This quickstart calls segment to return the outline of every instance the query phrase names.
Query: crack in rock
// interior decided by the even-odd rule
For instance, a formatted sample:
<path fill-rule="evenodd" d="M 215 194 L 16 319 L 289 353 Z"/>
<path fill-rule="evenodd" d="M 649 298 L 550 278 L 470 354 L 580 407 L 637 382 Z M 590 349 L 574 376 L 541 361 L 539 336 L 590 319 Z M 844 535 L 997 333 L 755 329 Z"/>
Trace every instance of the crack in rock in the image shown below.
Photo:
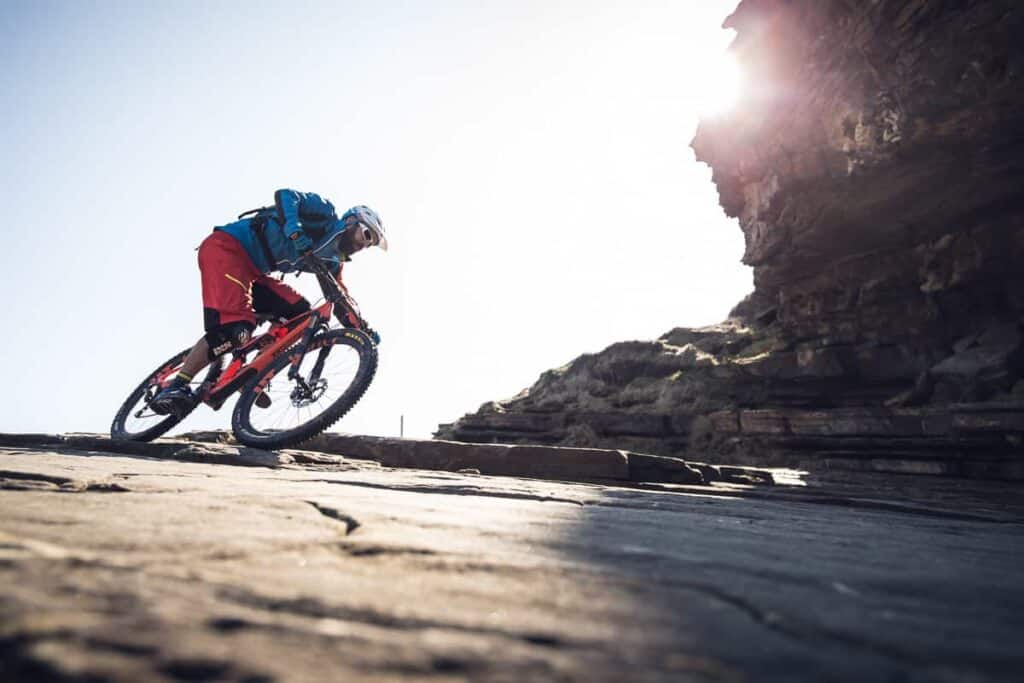
<path fill-rule="evenodd" d="M 304 501 L 312 506 L 321 514 L 329 518 L 344 524 L 346 528 L 345 533 L 346 535 L 350 534 L 361 525 L 356 519 L 337 509 L 329 506 L 322 505 L 313 501 Z"/>
<path fill-rule="evenodd" d="M 115 482 L 107 481 L 98 481 L 94 482 L 89 482 L 82 488 L 76 490 L 79 492 L 96 492 L 103 493 L 126 492 L 130 492 L 131 489 Z"/>
<path fill-rule="evenodd" d="M 117 639 L 91 636 L 85 636 L 81 642 L 89 648 L 99 651 L 107 651 L 130 657 L 150 657 L 155 656 L 159 653 L 159 648 L 153 645 L 142 643 L 135 643 Z"/>
<path fill-rule="evenodd" d="M 392 615 L 370 609 L 327 604 L 313 597 L 277 598 L 266 596 L 233 586 L 223 586 L 216 591 L 218 598 L 247 608 L 313 619 L 334 619 L 384 628 L 407 630 L 446 630 L 475 635 L 508 638 L 547 648 L 571 648 L 600 650 L 605 647 L 604 643 L 580 640 L 571 641 L 555 634 L 534 631 L 518 632 L 480 625 L 467 625 L 409 616 Z M 230 624 L 228 628 L 244 628 L 245 624 Z"/>
<path fill-rule="evenodd" d="M 862 510 L 874 510 L 936 519 L 997 524 L 1021 525 L 1020 519 L 1002 518 L 966 512 L 947 511 L 935 508 L 873 499 L 843 497 L 809 492 L 797 494 L 774 492 L 768 493 L 749 490 L 738 491 L 732 490 L 680 491 L 655 484 L 643 488 L 647 490 L 682 494 L 688 498 L 716 498 L 739 501 L 754 500 L 783 505 L 796 503 Z M 667 509 L 663 501 L 645 501 L 633 502 L 616 498 L 602 498 L 588 504 L 605 508 L 648 510 Z"/>
<path fill-rule="evenodd" d="M 60 486 L 73 483 L 74 480 L 64 477 L 8 470 L 0 470 L 0 478 L 4 479 L 21 480 L 44 482 Z"/>
<path fill-rule="evenodd" d="M 751 601 L 710 584 L 695 581 L 681 580 L 668 580 L 665 585 L 672 586 L 706 595 L 724 604 L 729 605 L 746 614 L 753 620 L 768 629 L 800 641 L 819 639 L 832 641 L 887 657 L 894 660 L 917 664 L 926 663 L 926 659 L 889 644 L 879 642 L 818 624 L 809 623 L 771 610 L 766 610 Z"/>
<path fill-rule="evenodd" d="M 345 481 L 321 479 L 306 480 L 304 481 L 339 485 L 344 485 L 387 490 L 420 493 L 432 493 L 448 495 L 461 495 L 515 499 L 562 503 L 585 506 L 585 502 L 581 500 L 536 494 L 490 491 L 482 488 L 471 486 L 396 485 L 378 484 L 367 482 Z"/>
<path fill-rule="evenodd" d="M 80 481 L 64 477 L 49 475 L 8 470 L 0 470 L 0 490 L 41 491 L 46 491 L 70 493 L 91 492 L 126 492 L 131 490 L 110 480 L 90 481 Z"/>
<path fill-rule="evenodd" d="M 0 490 L 11 491 L 34 491 L 39 492 L 44 491 L 55 492 L 60 490 L 60 486 L 55 483 L 41 480 L 22 478 L 16 479 L 0 478 Z"/>
<path fill-rule="evenodd" d="M 346 555 L 354 557 L 372 557 L 388 555 L 400 556 L 434 556 L 439 553 L 431 549 L 400 546 L 368 545 L 347 543 L 334 543 L 334 547 Z"/>

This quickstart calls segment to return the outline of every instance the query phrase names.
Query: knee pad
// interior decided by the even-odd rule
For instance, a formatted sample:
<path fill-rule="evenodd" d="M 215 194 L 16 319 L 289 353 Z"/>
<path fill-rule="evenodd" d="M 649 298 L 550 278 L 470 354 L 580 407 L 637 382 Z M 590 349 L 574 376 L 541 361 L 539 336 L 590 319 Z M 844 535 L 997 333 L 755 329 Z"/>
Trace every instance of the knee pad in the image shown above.
<path fill-rule="evenodd" d="M 229 351 L 243 346 L 249 339 L 254 326 L 250 321 L 237 321 L 217 326 L 207 332 L 205 336 L 208 344 L 209 350 L 208 356 L 210 360 L 214 360 Z"/>

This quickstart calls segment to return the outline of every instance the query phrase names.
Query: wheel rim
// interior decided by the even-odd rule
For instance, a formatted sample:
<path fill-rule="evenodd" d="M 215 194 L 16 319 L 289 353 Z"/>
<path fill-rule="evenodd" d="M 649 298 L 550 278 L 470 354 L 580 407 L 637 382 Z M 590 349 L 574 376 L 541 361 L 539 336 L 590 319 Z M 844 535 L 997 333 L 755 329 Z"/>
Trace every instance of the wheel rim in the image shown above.
<path fill-rule="evenodd" d="M 270 434 L 289 431 L 301 428 L 324 414 L 337 400 L 341 398 L 357 378 L 361 362 L 359 351 L 351 346 L 328 338 L 320 348 L 311 348 L 301 360 L 297 380 L 292 380 L 288 377 L 291 365 L 287 357 L 277 364 L 262 378 L 260 383 L 264 385 L 263 394 L 271 400 L 269 407 L 261 408 L 256 397 L 252 397 L 253 404 L 249 412 L 249 424 L 255 433 Z M 311 374 L 321 354 L 324 356 L 323 368 L 318 380 L 312 381 Z"/>

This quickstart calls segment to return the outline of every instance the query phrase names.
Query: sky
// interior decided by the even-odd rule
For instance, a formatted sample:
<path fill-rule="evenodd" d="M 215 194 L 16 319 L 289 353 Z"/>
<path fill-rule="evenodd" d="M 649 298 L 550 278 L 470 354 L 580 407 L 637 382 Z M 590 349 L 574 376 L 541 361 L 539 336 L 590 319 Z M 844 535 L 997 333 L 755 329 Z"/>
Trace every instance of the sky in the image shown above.
<path fill-rule="evenodd" d="M 151 370 L 203 334 L 197 247 L 212 229 L 247 209 L 271 203 L 278 188 L 317 192 L 341 208 L 366 203 L 381 214 L 388 232 L 391 251 L 367 250 L 346 267 L 346 284 L 382 338 L 378 375 L 364 398 L 334 429 L 364 434 L 397 435 L 403 415 L 405 435 L 422 437 L 488 401 L 513 396 L 547 370 L 618 341 L 655 338 L 674 327 L 715 324 L 752 288 L 751 269 L 741 265 L 742 232 L 720 209 L 708 166 L 697 163 L 689 146 L 700 115 L 713 116 L 735 81 L 724 53 L 733 33 L 719 28 L 737 0 L 589 1 L 165 2 L 6 0 L 0 7 L 0 194 L 4 211 L 0 273 L 7 329 L 0 343 L 12 382 L 0 394 L 0 432 L 106 432 L 123 399 Z M 230 428 L 230 402 L 217 413 L 200 406 L 181 429 Z M 285 279 L 313 300 L 320 296 L 313 278 Z"/>

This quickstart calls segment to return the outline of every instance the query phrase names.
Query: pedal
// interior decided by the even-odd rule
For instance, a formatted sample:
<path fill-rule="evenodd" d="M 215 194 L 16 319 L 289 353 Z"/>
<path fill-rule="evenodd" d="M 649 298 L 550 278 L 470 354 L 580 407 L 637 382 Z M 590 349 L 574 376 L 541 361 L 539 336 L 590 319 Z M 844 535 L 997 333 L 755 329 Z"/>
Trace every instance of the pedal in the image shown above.
<path fill-rule="evenodd" d="M 260 408 L 265 409 L 270 407 L 272 403 L 272 400 L 266 392 L 260 392 L 257 396 L 255 400 L 255 404 Z"/>

